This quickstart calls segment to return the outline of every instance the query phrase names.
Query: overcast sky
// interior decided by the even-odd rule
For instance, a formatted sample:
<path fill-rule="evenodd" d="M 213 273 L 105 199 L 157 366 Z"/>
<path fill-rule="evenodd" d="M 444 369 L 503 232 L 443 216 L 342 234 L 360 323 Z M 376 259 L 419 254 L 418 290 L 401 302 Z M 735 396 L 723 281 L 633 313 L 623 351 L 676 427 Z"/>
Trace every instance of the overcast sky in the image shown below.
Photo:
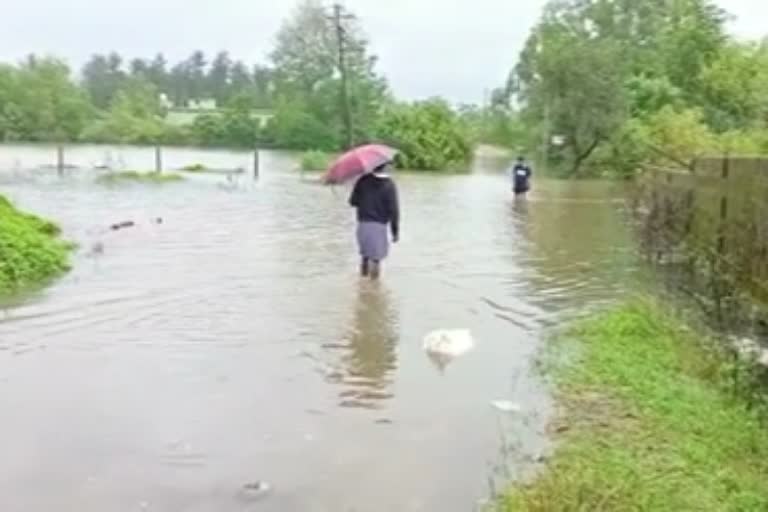
<path fill-rule="evenodd" d="M 0 60 L 15 61 L 29 53 L 52 54 L 66 59 L 78 67 L 94 52 L 104 53 L 114 50 L 128 57 L 150 57 L 161 50 L 172 61 L 185 57 L 197 48 L 211 54 L 225 48 L 235 57 L 254 63 L 265 60 L 281 22 L 294 8 L 296 0 L 0 0 L 0 11 L 3 23 L 0 32 Z M 344 3 L 361 18 L 372 43 L 373 51 L 380 56 L 380 70 L 386 74 L 398 96 L 411 99 L 442 95 L 454 101 L 481 101 L 485 89 L 502 84 L 532 26 L 536 21 L 546 0 L 348 0 Z M 764 0 L 719 0 L 721 5 L 737 17 L 730 28 L 737 36 L 755 38 L 768 34 L 768 2 Z"/>

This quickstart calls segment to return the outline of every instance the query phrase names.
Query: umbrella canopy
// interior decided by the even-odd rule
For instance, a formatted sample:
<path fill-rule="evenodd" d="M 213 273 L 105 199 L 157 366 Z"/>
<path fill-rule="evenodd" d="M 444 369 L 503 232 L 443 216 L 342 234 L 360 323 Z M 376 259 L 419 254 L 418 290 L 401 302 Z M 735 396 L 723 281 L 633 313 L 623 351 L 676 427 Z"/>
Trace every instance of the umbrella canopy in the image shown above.
<path fill-rule="evenodd" d="M 342 155 L 330 168 L 324 176 L 323 181 L 328 184 L 335 184 L 344 182 L 355 178 L 361 175 L 372 171 L 382 165 L 391 162 L 399 151 L 386 145 L 374 144 L 370 144 L 355 148 Z"/>

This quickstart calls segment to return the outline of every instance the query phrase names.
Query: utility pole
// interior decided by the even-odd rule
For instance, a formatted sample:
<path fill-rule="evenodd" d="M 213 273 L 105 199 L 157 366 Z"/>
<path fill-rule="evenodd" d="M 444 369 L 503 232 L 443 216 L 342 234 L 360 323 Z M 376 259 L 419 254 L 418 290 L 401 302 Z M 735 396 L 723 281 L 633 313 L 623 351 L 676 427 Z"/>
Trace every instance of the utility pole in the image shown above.
<path fill-rule="evenodd" d="M 345 130 L 347 148 L 351 148 L 354 142 L 353 125 L 349 88 L 349 79 L 346 56 L 347 52 L 347 34 L 344 25 L 345 20 L 353 19 L 353 15 L 345 14 L 343 5 L 336 3 L 333 7 L 333 15 L 332 19 L 336 30 L 338 49 L 338 66 L 341 79 L 340 98 Z"/>

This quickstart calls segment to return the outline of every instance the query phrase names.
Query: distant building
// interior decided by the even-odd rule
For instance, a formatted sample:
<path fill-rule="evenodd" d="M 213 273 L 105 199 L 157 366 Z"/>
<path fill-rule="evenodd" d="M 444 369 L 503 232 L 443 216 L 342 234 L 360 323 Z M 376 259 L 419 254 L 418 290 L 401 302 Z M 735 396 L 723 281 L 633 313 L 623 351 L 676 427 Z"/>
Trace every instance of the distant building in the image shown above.
<path fill-rule="evenodd" d="M 185 107 L 176 107 L 169 101 L 165 95 L 161 95 L 161 102 L 167 109 L 166 121 L 171 124 L 177 126 L 184 126 L 193 124 L 196 118 L 202 115 L 223 113 L 217 106 L 215 99 L 192 100 L 188 101 Z M 254 109 L 250 111 L 251 117 L 257 120 L 262 128 L 266 126 L 270 120 L 274 117 L 274 112 L 270 109 Z"/>
<path fill-rule="evenodd" d="M 161 105 L 161 107 L 167 110 L 171 110 L 174 106 L 173 102 L 169 99 L 168 95 L 162 92 L 159 96 L 159 101 Z"/>
<path fill-rule="evenodd" d="M 211 98 L 204 98 L 206 99 L 189 100 L 186 107 L 187 109 L 199 111 L 212 111 L 217 110 L 217 103 L 215 99 Z"/>

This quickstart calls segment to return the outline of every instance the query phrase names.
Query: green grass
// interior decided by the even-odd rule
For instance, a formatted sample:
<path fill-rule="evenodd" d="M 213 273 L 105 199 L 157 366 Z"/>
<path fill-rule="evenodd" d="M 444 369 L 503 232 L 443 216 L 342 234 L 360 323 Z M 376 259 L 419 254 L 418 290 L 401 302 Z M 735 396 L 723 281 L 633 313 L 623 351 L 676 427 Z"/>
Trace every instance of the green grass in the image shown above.
<path fill-rule="evenodd" d="M 331 157 L 326 153 L 319 151 L 308 151 L 303 154 L 301 158 L 300 165 L 302 171 L 322 171 L 327 169 L 330 164 Z"/>
<path fill-rule="evenodd" d="M 757 412 L 749 410 L 745 401 L 728 389 L 724 368 L 729 365 L 707 339 L 684 327 L 652 304 L 636 303 L 615 310 L 581 324 L 569 339 L 578 341 L 576 357 L 565 364 L 556 364 L 553 376 L 565 414 L 554 430 L 562 432 L 555 455 L 534 482 L 514 488 L 500 501 L 499 511 L 548 512 L 650 511 L 743 512 L 768 510 L 768 429 Z M 564 348 L 565 339 L 554 344 L 559 351 Z"/>
<path fill-rule="evenodd" d="M 6 296 L 32 286 L 40 284 L 68 270 L 68 258 L 73 246 L 58 238 L 60 231 L 59 227 L 51 222 L 33 215 L 19 211 L 5 198 L 0 195 L 0 296 Z"/>
<path fill-rule="evenodd" d="M 192 164 L 182 167 L 180 171 L 192 173 L 199 172 L 204 172 L 208 170 L 208 169 L 205 165 L 198 163 L 194 163 L 196 164 Z"/>
<path fill-rule="evenodd" d="M 159 184 L 163 183 L 183 181 L 184 177 L 178 174 L 172 173 L 160 173 L 152 171 L 145 172 L 133 171 L 124 171 L 105 174 L 99 177 L 98 182 L 106 184 L 125 182 L 130 182 L 153 183 Z"/>

